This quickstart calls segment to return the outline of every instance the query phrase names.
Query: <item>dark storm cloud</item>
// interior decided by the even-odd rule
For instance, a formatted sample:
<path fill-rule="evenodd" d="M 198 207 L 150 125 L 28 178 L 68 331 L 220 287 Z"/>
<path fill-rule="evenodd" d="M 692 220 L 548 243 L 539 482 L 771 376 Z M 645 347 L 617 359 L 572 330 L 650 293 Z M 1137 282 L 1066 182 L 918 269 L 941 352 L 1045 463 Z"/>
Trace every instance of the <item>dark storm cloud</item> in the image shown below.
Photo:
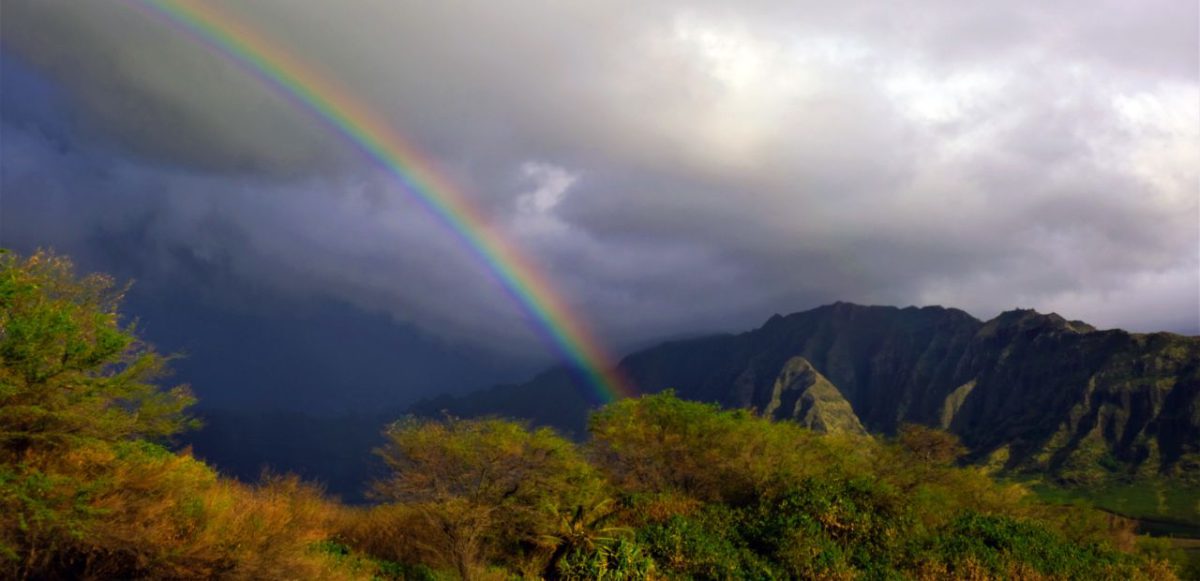
<path fill-rule="evenodd" d="M 188 37 L 131 9 L 134 3 L 118 2 L 24 1 L 4 1 L 3 47 L 68 90 L 81 144 L 114 143 L 132 154 L 206 170 L 291 173 L 334 151 L 326 148 L 319 128 L 305 122 L 284 99 L 268 91 L 229 62 L 213 58 Z"/>
<path fill-rule="evenodd" d="M 961 306 L 982 317 L 1017 306 L 1051 310 L 1103 326 L 1200 332 L 1198 253 L 1200 118 L 1194 3 L 972 3 L 941 1 L 831 8 L 824 3 L 342 3 L 265 1 L 222 5 L 376 108 L 423 149 L 547 270 L 570 302 L 614 342 L 756 324 L 769 315 L 835 300 Z M 5 0 L 4 48 L 60 89 L 73 152 L 63 159 L 32 112 L 8 105 L 4 196 L 35 199 L 20 214 L 46 224 L 3 233 L 27 239 L 89 236 L 141 224 L 154 263 L 170 269 L 171 257 L 153 248 L 185 245 L 200 256 L 225 257 L 235 275 L 287 293 L 334 296 L 456 338 L 525 349 L 537 339 L 488 273 L 386 174 L 241 71 L 121 3 Z"/>

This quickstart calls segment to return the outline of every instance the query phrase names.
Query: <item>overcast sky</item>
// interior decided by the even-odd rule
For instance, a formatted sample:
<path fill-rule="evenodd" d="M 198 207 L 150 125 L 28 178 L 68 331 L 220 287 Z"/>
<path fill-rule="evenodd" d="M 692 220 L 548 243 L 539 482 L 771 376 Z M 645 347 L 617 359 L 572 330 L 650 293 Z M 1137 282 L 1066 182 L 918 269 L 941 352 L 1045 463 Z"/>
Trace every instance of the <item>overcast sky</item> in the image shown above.
<path fill-rule="evenodd" d="M 829 2 L 431 2 L 240 0 L 223 8 L 366 102 L 422 150 L 547 272 L 569 304 L 617 351 L 667 335 L 752 328 L 771 316 L 838 300 L 878 304 L 956 306 L 984 319 L 1016 306 L 1054 312 L 1103 327 L 1200 333 L 1200 76 L 1197 3 L 1189 0 Z M 105 255 L 112 268 L 170 286 L 182 248 L 192 261 L 218 263 L 242 284 L 286 297 L 331 297 L 457 342 L 533 356 L 548 351 L 488 273 L 387 174 L 322 125 L 227 61 L 119 1 L 0 0 L 3 56 L 2 243 L 22 247 L 45 245 Z M 114 238 L 137 241 L 112 252 Z"/>

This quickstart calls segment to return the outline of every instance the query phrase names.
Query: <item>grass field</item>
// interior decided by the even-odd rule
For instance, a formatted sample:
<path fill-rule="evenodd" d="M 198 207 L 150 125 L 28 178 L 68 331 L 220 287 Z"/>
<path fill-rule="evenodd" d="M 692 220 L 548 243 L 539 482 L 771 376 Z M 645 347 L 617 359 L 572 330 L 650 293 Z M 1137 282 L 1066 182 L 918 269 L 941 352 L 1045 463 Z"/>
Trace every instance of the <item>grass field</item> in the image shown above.
<path fill-rule="evenodd" d="M 1181 577 L 1185 579 L 1200 578 L 1200 487 L 1179 485 L 1168 481 L 1143 481 L 1134 483 L 1114 483 L 1092 488 L 1065 488 L 1041 482 L 1025 482 L 1040 498 L 1048 502 L 1070 504 L 1081 503 L 1137 520 L 1139 532 L 1148 536 L 1169 538 L 1171 546 L 1178 551 L 1171 559 L 1179 564 Z"/>
<path fill-rule="evenodd" d="M 1166 481 L 1141 481 L 1134 483 L 1115 483 L 1093 488 L 1064 488 L 1043 483 L 1027 483 L 1037 495 L 1048 502 L 1065 503 L 1083 502 L 1104 510 L 1139 520 L 1145 533 L 1161 536 L 1176 536 L 1200 538 L 1200 487 L 1179 485 Z"/>

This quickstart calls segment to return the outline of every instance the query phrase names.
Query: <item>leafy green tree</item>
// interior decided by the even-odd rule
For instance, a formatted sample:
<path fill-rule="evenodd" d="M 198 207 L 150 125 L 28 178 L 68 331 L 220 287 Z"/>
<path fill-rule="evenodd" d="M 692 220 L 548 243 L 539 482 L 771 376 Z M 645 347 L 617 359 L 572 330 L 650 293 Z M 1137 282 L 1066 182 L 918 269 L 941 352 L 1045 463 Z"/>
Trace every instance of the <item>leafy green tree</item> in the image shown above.
<path fill-rule="evenodd" d="M 309 549 L 328 535 L 327 524 L 338 509 L 323 498 L 320 490 L 291 477 L 272 477 L 255 487 L 220 478 L 214 470 L 187 454 L 177 454 L 158 444 L 194 423 L 184 411 L 193 399 L 185 388 L 161 389 L 156 383 L 165 376 L 167 359 L 139 340 L 132 325 L 122 325 L 118 309 L 124 290 L 104 275 L 77 276 L 69 259 L 41 251 L 24 259 L 9 253 L 0 254 L 0 579 L 236 578 L 343 578 L 354 575 L 335 568 L 330 559 Z"/>
<path fill-rule="evenodd" d="M 661 522 L 652 523 L 640 528 L 637 537 L 662 571 L 672 578 L 699 579 L 770 579 L 779 577 L 754 552 L 748 549 L 739 534 L 738 513 L 727 505 L 720 503 L 712 503 L 693 513 L 673 515 Z"/>
<path fill-rule="evenodd" d="M 373 492 L 379 499 L 411 504 L 426 518 L 435 537 L 427 540 L 465 580 L 474 577 L 488 556 L 503 546 L 516 554 L 520 544 L 536 548 L 538 539 L 552 531 L 561 512 L 592 502 L 601 492 L 602 481 L 572 443 L 548 429 L 530 430 L 522 424 L 500 419 L 467 420 L 450 418 L 443 421 L 409 418 L 396 422 L 385 431 L 387 443 L 376 451 L 391 470 L 391 476 L 375 483 Z"/>
<path fill-rule="evenodd" d="M 183 411 L 194 401 L 185 386 L 162 391 L 155 382 L 163 377 L 167 359 L 137 339 L 133 327 L 121 325 L 117 308 L 126 290 L 105 275 L 76 276 L 70 259 L 40 251 L 24 260 L 12 253 L 0 254 L 0 461 L 10 464 L 26 461 L 30 453 L 60 450 L 92 441 L 109 442 L 133 438 L 159 438 L 175 434 L 192 423 Z"/>
<path fill-rule="evenodd" d="M 154 382 L 164 375 L 166 359 L 138 340 L 132 327 L 121 325 L 117 308 L 125 291 L 104 275 L 77 276 L 69 259 L 42 251 L 25 258 L 6 252 L 0 254 L 0 514 L 0 551 L 27 573 L 46 563 L 58 544 L 85 536 L 105 513 L 93 502 L 109 475 L 109 466 L 98 466 L 94 459 L 108 457 L 110 447 L 138 438 L 166 438 L 193 423 L 183 411 L 194 401 L 184 386 L 162 391 Z"/>
<path fill-rule="evenodd" d="M 678 492 L 704 501 L 749 502 L 815 472 L 839 471 L 869 462 L 870 442 L 857 436 L 821 436 L 792 422 L 775 422 L 755 416 L 744 410 L 723 410 L 716 405 L 680 400 L 669 391 L 614 403 L 594 413 L 589 420 L 592 456 L 618 487 L 629 492 Z"/>

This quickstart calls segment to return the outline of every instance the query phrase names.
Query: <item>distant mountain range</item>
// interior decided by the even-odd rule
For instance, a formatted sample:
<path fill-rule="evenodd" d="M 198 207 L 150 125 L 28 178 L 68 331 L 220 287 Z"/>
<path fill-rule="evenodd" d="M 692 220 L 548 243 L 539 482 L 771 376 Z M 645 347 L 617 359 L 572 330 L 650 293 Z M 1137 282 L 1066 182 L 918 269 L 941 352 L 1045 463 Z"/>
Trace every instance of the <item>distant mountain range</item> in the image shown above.
<path fill-rule="evenodd" d="M 1200 338 L 1164 333 L 1136 334 L 1118 330 L 1098 330 L 1087 324 L 1029 310 L 1008 311 L 985 323 L 956 308 L 896 308 L 837 303 L 786 316 L 776 315 L 755 331 L 670 342 L 626 356 L 619 365 L 643 394 L 672 388 L 680 397 L 752 409 L 775 419 L 797 421 L 820 431 L 892 434 L 905 422 L 944 428 L 960 436 L 974 460 L 1012 471 L 1049 473 L 1066 482 L 1084 483 L 1111 475 L 1200 473 Z M 579 435 L 591 407 L 566 369 L 555 369 L 522 384 L 501 386 L 459 397 L 440 397 L 419 402 L 411 411 L 423 415 L 499 415 L 523 418 Z"/>

